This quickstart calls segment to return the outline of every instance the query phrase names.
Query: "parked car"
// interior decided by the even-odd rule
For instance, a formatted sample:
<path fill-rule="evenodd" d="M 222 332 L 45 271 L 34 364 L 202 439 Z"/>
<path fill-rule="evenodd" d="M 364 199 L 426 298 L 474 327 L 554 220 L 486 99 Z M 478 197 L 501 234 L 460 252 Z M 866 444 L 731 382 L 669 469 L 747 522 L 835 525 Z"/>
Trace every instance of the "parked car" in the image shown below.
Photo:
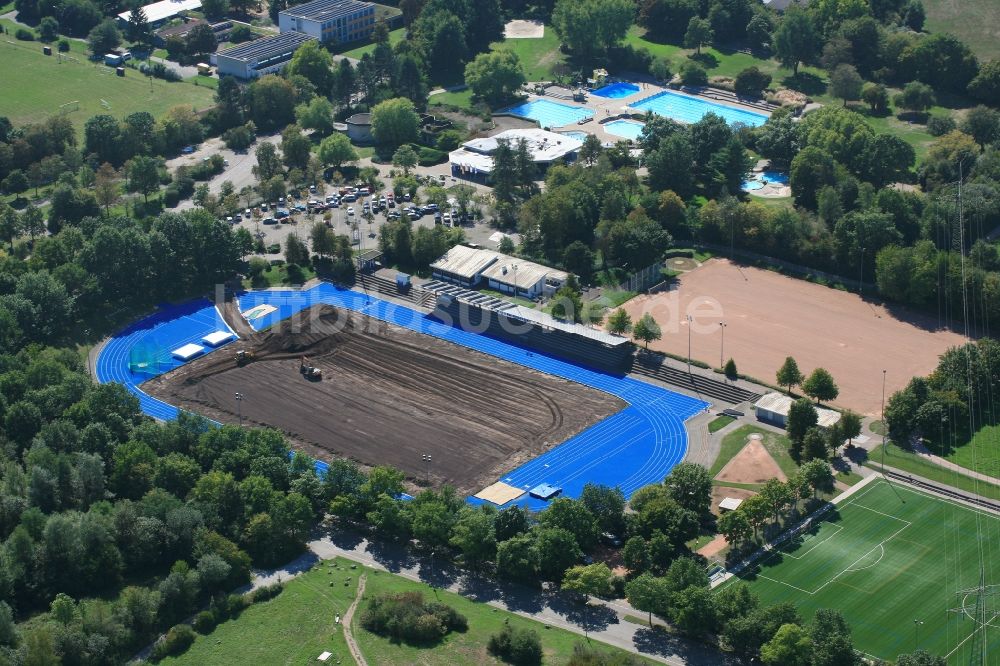
<path fill-rule="evenodd" d="M 182 148 L 181 151 L 182 154 L 191 154 L 195 151 L 195 147 L 190 145 Z"/>
<path fill-rule="evenodd" d="M 405 193 L 403 197 L 404 201 L 409 202 L 413 199 L 409 193 Z"/>
<path fill-rule="evenodd" d="M 347 202 L 356 202 L 357 200 L 357 196 L 352 193 L 347 193 L 349 194 L 345 194 L 342 198 L 342 201 Z"/>
<path fill-rule="evenodd" d="M 317 190 L 316 186 L 314 185 L 310 185 L 309 188 L 310 193 L 315 193 Z"/>
<path fill-rule="evenodd" d="M 275 224 L 277 223 L 277 219 L 269 216 L 270 217 L 265 217 L 262 221 L 262 223 L 266 225 Z"/>
<path fill-rule="evenodd" d="M 353 206 L 349 206 L 347 210 L 347 215 L 350 216 L 354 216 L 355 214 L 355 210 Z"/>
<path fill-rule="evenodd" d="M 252 216 L 252 212 L 250 208 L 246 208 L 244 212 L 244 217 L 249 220 Z"/>
<path fill-rule="evenodd" d="M 261 203 L 260 206 L 260 210 L 263 212 L 265 212 L 269 210 L 268 208 L 268 204 L 266 203 Z"/>
<path fill-rule="evenodd" d="M 329 203 L 333 202 L 337 200 L 337 197 L 334 195 L 327 195 L 325 199 L 326 202 Z"/>
<path fill-rule="evenodd" d="M 267 248 L 267 252 L 271 254 L 276 254 L 280 252 L 280 244 L 276 243 L 272 243 Z"/>

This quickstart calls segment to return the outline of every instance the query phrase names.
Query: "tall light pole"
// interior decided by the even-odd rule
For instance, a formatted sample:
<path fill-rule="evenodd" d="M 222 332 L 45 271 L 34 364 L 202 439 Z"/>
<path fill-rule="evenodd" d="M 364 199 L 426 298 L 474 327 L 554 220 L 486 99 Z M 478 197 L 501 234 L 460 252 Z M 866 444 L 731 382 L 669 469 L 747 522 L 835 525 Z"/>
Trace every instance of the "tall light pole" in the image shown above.
<path fill-rule="evenodd" d="M 685 315 L 688 323 L 688 349 L 687 362 L 689 376 L 691 373 L 691 331 L 693 319 L 691 315 Z"/>
<path fill-rule="evenodd" d="M 243 424 L 242 411 L 242 402 L 244 399 L 244 395 L 239 392 L 235 392 L 235 400 L 237 401 L 238 411 L 239 424 L 241 428 Z"/>
<path fill-rule="evenodd" d="M 432 461 L 432 456 L 428 454 L 423 454 L 422 459 L 425 464 L 425 477 L 429 485 L 430 483 L 429 472 L 430 464 Z"/>
<path fill-rule="evenodd" d="M 864 264 L 863 266 L 865 249 L 863 245 L 860 250 L 859 275 L 859 295 L 863 295 L 863 272 Z"/>
<path fill-rule="evenodd" d="M 727 326 L 726 322 L 720 322 L 721 337 L 720 348 L 720 368 L 722 368 L 724 364 L 724 333 Z"/>
<path fill-rule="evenodd" d="M 887 443 L 887 434 L 888 432 L 884 417 L 885 397 L 886 369 L 883 369 L 882 396 L 880 419 L 882 423 L 883 434 L 882 451 L 882 468 L 883 478 L 885 475 L 885 467 L 884 462 Z"/>

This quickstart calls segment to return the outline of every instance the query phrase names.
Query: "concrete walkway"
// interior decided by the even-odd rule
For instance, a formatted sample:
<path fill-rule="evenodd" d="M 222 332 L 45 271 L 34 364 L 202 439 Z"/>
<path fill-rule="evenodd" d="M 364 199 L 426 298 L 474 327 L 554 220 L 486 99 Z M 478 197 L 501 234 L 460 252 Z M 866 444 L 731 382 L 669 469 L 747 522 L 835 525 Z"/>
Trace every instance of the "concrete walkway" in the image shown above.
<path fill-rule="evenodd" d="M 459 594 L 474 601 L 483 603 L 553 626 L 638 654 L 657 662 L 674 665 L 716 666 L 733 663 L 713 648 L 624 619 L 626 615 L 644 619 L 647 613 L 632 608 L 625 600 L 608 601 L 590 598 L 590 603 L 581 603 L 578 596 L 535 589 L 490 579 L 415 553 L 400 545 L 374 542 L 357 533 L 334 527 L 323 530 L 308 546 L 309 552 L 278 571 L 262 572 L 255 575 L 252 587 L 290 578 L 310 569 L 317 561 L 343 557 L 373 568 Z"/>

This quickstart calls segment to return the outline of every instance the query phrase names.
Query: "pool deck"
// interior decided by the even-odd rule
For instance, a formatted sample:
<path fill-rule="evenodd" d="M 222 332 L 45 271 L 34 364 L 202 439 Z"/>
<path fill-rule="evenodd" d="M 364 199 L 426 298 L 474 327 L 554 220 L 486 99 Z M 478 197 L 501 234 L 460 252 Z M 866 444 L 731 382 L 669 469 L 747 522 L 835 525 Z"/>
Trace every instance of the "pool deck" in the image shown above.
<path fill-rule="evenodd" d="M 605 144 L 611 145 L 625 138 L 605 131 L 602 123 L 621 117 L 630 117 L 631 113 L 640 113 L 629 106 L 664 91 L 678 95 L 767 116 L 769 113 L 760 109 L 743 105 L 724 99 L 717 99 L 710 95 L 695 95 L 687 92 L 656 84 L 636 78 L 623 80 L 638 86 L 641 90 L 629 96 L 618 98 L 609 98 L 588 94 L 586 102 L 581 103 L 545 95 L 530 94 L 525 101 L 546 100 L 573 107 L 590 109 L 595 112 L 593 118 L 586 122 L 549 128 L 553 131 L 582 131 L 595 135 Z"/>

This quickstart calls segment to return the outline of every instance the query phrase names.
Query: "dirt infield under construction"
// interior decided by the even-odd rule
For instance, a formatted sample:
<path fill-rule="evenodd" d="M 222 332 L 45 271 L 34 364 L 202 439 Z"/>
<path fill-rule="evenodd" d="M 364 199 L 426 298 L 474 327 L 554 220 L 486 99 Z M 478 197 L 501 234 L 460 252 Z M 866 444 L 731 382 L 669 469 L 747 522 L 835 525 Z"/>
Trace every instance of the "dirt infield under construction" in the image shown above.
<path fill-rule="evenodd" d="M 423 479 L 429 471 L 433 483 L 450 483 L 464 493 L 476 492 L 516 466 L 540 454 L 625 406 L 621 400 L 593 389 L 357 314 L 324 305 L 308 309 L 268 330 L 196 360 L 142 385 L 148 394 L 225 423 L 238 423 L 240 407 L 244 424 L 274 427 L 286 433 L 297 447 L 325 460 L 342 455 L 366 465 L 390 464 L 414 479 Z M 322 381 L 310 381 L 299 372 L 302 356 L 324 371 Z M 255 360 L 239 368 L 233 359 L 237 348 L 252 351 Z M 423 459 L 424 454 L 432 457 L 429 466 Z"/>

